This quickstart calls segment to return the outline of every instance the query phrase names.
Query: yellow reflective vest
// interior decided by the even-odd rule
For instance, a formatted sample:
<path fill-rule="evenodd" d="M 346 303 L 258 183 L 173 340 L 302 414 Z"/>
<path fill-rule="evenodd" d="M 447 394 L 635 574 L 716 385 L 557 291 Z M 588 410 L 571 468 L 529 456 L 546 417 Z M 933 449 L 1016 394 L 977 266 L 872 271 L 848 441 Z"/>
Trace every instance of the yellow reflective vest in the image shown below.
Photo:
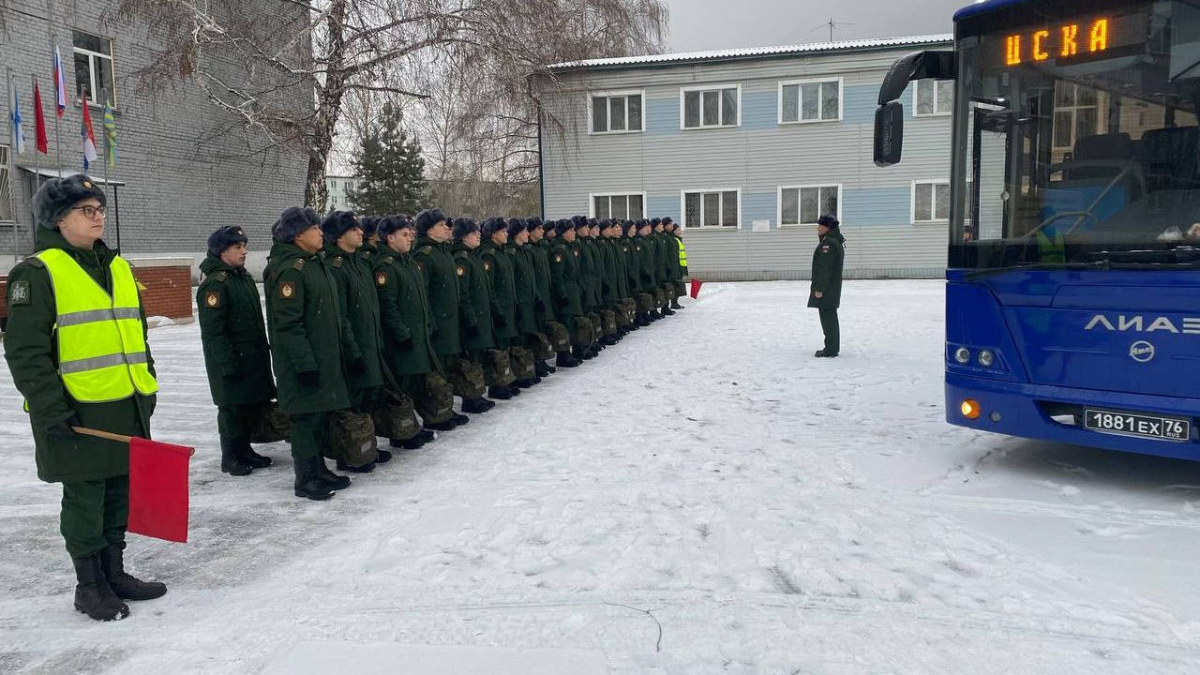
<path fill-rule="evenodd" d="M 60 249 L 47 249 L 35 255 L 45 264 L 51 280 L 57 313 L 55 330 L 57 337 L 60 376 L 67 391 L 74 400 L 86 403 L 100 403 L 127 399 L 135 393 L 150 395 L 157 392 L 158 385 L 148 366 L 148 351 L 144 336 L 137 285 L 128 262 L 119 256 L 114 257 L 109 266 L 113 288 L 111 296 L 68 254 Z"/>
<path fill-rule="evenodd" d="M 685 245 L 681 237 L 675 237 L 678 249 L 679 259 L 679 264 L 682 268 L 686 268 L 688 264 Z"/>

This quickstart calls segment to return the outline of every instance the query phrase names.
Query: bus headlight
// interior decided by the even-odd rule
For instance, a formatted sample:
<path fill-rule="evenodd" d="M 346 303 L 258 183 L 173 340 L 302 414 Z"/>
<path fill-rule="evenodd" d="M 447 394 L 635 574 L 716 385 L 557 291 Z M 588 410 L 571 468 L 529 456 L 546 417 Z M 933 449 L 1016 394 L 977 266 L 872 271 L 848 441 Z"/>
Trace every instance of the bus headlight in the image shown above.
<path fill-rule="evenodd" d="M 978 362 L 981 366 L 989 368 L 995 364 L 994 355 L 992 351 L 986 349 L 979 352 L 978 357 Z"/>
<path fill-rule="evenodd" d="M 970 351 L 965 347 L 959 347 L 955 352 L 955 360 L 960 364 L 964 365 L 970 362 Z"/>

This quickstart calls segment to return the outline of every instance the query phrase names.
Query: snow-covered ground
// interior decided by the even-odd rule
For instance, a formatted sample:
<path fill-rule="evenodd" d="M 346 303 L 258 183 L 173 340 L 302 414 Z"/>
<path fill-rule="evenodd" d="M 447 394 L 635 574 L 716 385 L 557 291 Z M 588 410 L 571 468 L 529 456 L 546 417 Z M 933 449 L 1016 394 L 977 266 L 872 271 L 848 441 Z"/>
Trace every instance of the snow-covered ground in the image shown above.
<path fill-rule="evenodd" d="M 150 334 L 163 388 L 154 427 L 159 439 L 194 445 L 192 543 L 178 546 L 131 536 L 134 571 L 169 584 L 165 599 L 132 605 L 133 617 L 117 624 L 95 624 L 71 610 L 72 573 L 57 530 L 59 488 L 36 480 L 26 420 L 6 369 L 0 377 L 0 524 L 0 673 L 374 673 L 531 674 L 780 673 L 877 674 L 1088 673 L 1153 675 L 1200 672 L 1200 465 L 978 434 L 943 423 L 941 282 L 848 282 L 843 309 L 843 356 L 833 361 L 810 358 L 821 342 L 815 311 L 804 309 L 807 283 L 710 284 L 680 315 L 638 332 L 580 369 L 565 372 L 418 451 L 404 454 L 324 504 L 295 499 L 285 443 L 266 449 L 278 463 L 245 479 L 222 475 L 196 325 L 160 327 Z"/>

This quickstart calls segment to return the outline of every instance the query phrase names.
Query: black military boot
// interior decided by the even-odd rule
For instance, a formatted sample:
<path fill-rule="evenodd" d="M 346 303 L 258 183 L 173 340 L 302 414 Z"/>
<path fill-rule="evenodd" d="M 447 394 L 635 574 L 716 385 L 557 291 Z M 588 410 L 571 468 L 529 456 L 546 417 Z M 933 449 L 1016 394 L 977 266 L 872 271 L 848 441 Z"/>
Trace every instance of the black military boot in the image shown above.
<path fill-rule="evenodd" d="M 670 307 L 671 309 L 676 310 L 684 309 L 685 307 L 680 304 L 677 300 L 672 300 Z"/>
<path fill-rule="evenodd" d="M 467 415 L 455 413 L 453 413 L 451 418 L 454 423 L 456 427 L 459 426 L 463 426 L 469 423 L 470 419 Z"/>
<path fill-rule="evenodd" d="M 312 458 L 294 458 L 294 471 L 295 475 L 294 490 L 295 496 L 317 501 L 326 500 L 332 497 L 334 493 L 328 484 L 320 480 L 317 476 L 317 463 L 324 463 L 320 457 Z"/>
<path fill-rule="evenodd" d="M 544 362 L 540 361 L 535 361 L 535 372 L 539 378 L 547 377 L 552 373 L 548 367 Z"/>
<path fill-rule="evenodd" d="M 441 422 L 431 423 L 426 423 L 425 428 L 438 431 L 450 431 L 458 427 L 453 418 L 453 417 Z"/>
<path fill-rule="evenodd" d="M 493 408 L 495 404 L 483 397 L 467 399 L 463 400 L 462 408 L 463 412 L 475 414 L 485 413 Z"/>
<path fill-rule="evenodd" d="M 839 354 L 835 352 L 830 352 L 824 349 L 815 352 L 814 356 L 818 358 L 836 358 Z"/>
<path fill-rule="evenodd" d="M 662 309 L 662 316 L 672 316 L 676 313 L 669 307 L 665 305 Z"/>
<path fill-rule="evenodd" d="M 316 479 L 326 484 L 332 490 L 341 490 L 346 489 L 351 486 L 351 481 L 348 477 L 342 476 L 331 471 L 327 468 L 324 457 L 317 456 L 316 461 Z"/>
<path fill-rule="evenodd" d="M 156 599 L 166 594 L 167 590 L 165 584 L 158 582 L 144 582 L 130 575 L 124 570 L 123 561 L 123 552 L 126 546 L 126 542 L 122 542 L 109 544 L 100 554 L 101 569 L 109 586 L 118 598 L 125 600 L 138 601 Z"/>
<path fill-rule="evenodd" d="M 388 462 L 393 458 L 393 454 L 390 451 L 380 448 L 377 451 L 377 456 L 375 464 L 384 464 Z"/>
<path fill-rule="evenodd" d="M 601 343 L 606 346 L 613 346 L 617 344 L 618 340 L 615 336 L 611 335 L 607 335 L 602 338 Z"/>
<path fill-rule="evenodd" d="M 121 620 L 129 616 L 129 608 L 112 590 L 104 576 L 99 553 L 88 556 L 72 558 L 77 578 L 77 583 L 74 600 L 74 608 L 94 620 L 103 621 Z"/>
<path fill-rule="evenodd" d="M 260 469 L 268 467 L 272 464 L 272 460 L 268 457 L 255 452 L 252 447 L 249 439 L 238 439 L 234 442 L 238 458 L 241 463 L 254 469 Z"/>
<path fill-rule="evenodd" d="M 580 361 L 571 354 L 567 352 L 558 352 L 556 359 L 556 366 L 564 368 L 574 368 L 580 366 Z"/>
<path fill-rule="evenodd" d="M 374 470 L 376 464 L 375 462 L 371 462 L 358 466 L 352 466 L 341 460 L 337 460 L 336 465 L 337 470 L 340 471 L 355 473 L 368 473 Z"/>
<path fill-rule="evenodd" d="M 514 394 L 506 387 L 502 387 L 493 385 L 488 388 L 487 395 L 493 399 L 506 400 L 513 398 Z"/>
<path fill-rule="evenodd" d="M 547 361 L 539 361 L 549 374 L 553 374 L 556 373 L 556 367 L 552 365 Z"/>
<path fill-rule="evenodd" d="M 221 471 L 234 476 L 245 476 L 252 473 L 252 467 L 242 462 L 238 452 L 237 441 L 232 439 L 220 438 L 221 452 Z"/>

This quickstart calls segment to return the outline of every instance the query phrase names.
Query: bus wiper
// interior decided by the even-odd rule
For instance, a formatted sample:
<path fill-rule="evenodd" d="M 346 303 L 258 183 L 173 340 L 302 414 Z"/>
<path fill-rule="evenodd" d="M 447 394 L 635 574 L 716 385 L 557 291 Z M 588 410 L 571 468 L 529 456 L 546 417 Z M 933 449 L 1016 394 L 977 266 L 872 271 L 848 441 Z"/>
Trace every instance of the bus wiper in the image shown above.
<path fill-rule="evenodd" d="M 972 280 L 989 277 L 1016 271 L 1037 270 L 1109 270 L 1112 266 L 1109 260 L 1101 260 L 1100 261 L 1079 263 L 1026 263 L 1010 266 L 976 271 L 965 275 L 964 280 Z"/>

